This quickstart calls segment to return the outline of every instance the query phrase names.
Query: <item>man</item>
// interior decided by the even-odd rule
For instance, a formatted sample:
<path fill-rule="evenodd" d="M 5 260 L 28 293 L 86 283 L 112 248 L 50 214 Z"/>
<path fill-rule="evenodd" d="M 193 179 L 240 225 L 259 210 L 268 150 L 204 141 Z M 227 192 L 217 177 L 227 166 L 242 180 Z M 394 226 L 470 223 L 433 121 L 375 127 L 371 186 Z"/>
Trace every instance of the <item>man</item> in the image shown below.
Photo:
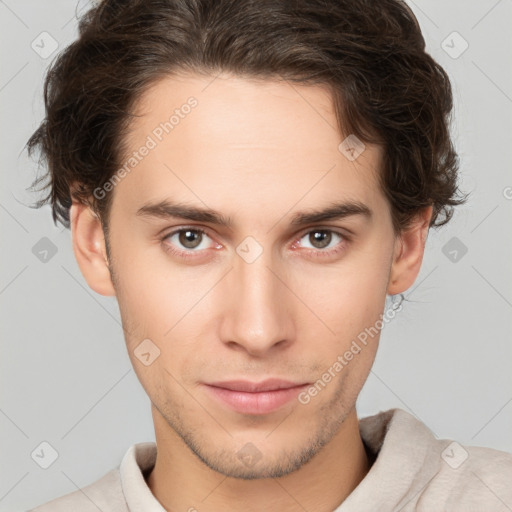
<path fill-rule="evenodd" d="M 61 55 L 46 79 L 46 120 L 30 139 L 29 148 L 40 148 L 49 165 L 47 185 L 55 219 L 72 229 L 74 253 L 87 284 L 99 294 L 117 296 L 128 352 L 140 381 L 151 400 L 156 442 L 131 446 L 119 466 L 90 486 L 34 509 L 38 511 L 282 511 L 506 510 L 512 508 L 512 455 L 435 439 L 426 426 L 404 411 L 394 409 L 359 421 L 354 406 L 375 358 L 381 328 L 401 304 L 386 307 L 386 297 L 399 297 L 413 284 L 419 272 L 429 228 L 444 225 L 463 198 L 457 196 L 457 158 L 449 136 L 448 120 L 453 102 L 447 74 L 427 55 L 417 22 L 405 4 L 395 0 L 379 2 L 353 1 L 105 0 L 82 19 L 79 38 Z"/>

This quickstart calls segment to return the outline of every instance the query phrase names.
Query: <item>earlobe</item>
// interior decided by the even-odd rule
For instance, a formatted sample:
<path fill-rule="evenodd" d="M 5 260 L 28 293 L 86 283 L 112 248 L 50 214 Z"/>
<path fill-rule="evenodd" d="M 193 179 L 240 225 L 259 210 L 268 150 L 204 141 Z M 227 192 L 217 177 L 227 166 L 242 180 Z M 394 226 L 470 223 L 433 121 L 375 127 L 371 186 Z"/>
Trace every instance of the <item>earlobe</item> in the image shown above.
<path fill-rule="evenodd" d="M 420 270 L 422 261 L 432 213 L 432 206 L 429 206 L 418 213 L 408 228 L 403 231 L 396 239 L 393 260 L 391 267 L 387 293 L 391 295 L 402 293 L 412 286 L 418 275 Z"/>
<path fill-rule="evenodd" d="M 70 212 L 73 249 L 76 259 L 82 273 L 90 288 L 102 295 L 107 296 L 115 296 L 115 290 L 111 280 L 103 230 L 100 220 L 89 206 L 73 201 Z"/>

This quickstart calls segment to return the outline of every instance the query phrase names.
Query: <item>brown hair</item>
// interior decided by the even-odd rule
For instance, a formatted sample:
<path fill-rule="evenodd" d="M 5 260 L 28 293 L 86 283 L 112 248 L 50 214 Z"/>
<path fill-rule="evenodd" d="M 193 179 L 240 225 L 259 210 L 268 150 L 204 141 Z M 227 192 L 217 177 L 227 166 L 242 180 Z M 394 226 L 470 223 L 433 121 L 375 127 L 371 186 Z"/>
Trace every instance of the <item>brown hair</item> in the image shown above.
<path fill-rule="evenodd" d="M 59 221 L 69 228 L 71 196 L 95 208 L 106 230 L 112 193 L 99 200 L 92 192 L 107 183 L 117 170 L 123 155 L 123 135 L 133 117 L 131 111 L 143 92 L 157 80 L 174 72 L 187 71 L 200 74 L 213 74 L 222 71 L 253 78 L 290 80 L 297 83 L 327 85 L 331 91 L 341 134 L 354 134 L 363 142 L 383 144 L 384 154 L 380 176 L 382 188 L 390 203 L 395 231 L 403 230 L 418 210 L 433 205 L 432 226 L 440 226 L 451 218 L 454 206 L 466 200 L 458 196 L 457 180 L 458 160 L 449 135 L 449 123 L 452 106 L 451 86 L 446 73 L 425 51 L 425 43 L 416 19 L 406 4 L 398 0 L 132 0 L 104 0 L 80 19 L 78 39 L 61 53 L 47 74 L 44 92 L 46 117 L 28 141 L 29 153 L 38 147 L 48 167 L 47 173 L 34 181 L 33 188 L 46 181 L 41 190 L 51 189 L 35 206 L 51 202 L 54 222 Z"/>

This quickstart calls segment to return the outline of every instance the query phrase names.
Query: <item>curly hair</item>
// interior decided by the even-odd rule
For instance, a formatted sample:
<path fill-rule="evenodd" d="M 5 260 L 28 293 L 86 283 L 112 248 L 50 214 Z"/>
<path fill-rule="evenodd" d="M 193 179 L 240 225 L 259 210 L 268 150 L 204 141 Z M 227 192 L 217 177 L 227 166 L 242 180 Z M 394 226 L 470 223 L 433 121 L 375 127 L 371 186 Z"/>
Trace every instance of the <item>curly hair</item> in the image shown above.
<path fill-rule="evenodd" d="M 92 194 L 113 176 L 123 157 L 123 135 L 133 117 L 132 110 L 143 92 L 160 79 L 180 71 L 211 75 L 223 71 L 239 76 L 327 86 L 331 93 L 340 133 L 356 135 L 363 142 L 381 144 L 384 150 L 379 175 L 380 185 L 391 206 L 393 225 L 397 232 L 405 228 L 421 208 L 433 206 L 431 226 L 442 226 L 453 216 L 453 206 L 466 202 L 457 187 L 458 160 L 449 132 L 452 103 L 451 85 L 446 73 L 425 50 L 425 43 L 418 22 L 408 6 L 400 0 L 121 0 L 104 0 L 80 18 L 78 38 L 60 54 L 47 73 L 44 86 L 45 118 L 27 143 L 30 155 L 37 147 L 47 167 L 46 173 L 33 182 L 32 187 L 48 193 L 36 206 L 51 202 L 53 220 L 69 227 L 69 210 L 73 199 L 91 205 L 106 227 L 112 194 L 99 199 Z"/>

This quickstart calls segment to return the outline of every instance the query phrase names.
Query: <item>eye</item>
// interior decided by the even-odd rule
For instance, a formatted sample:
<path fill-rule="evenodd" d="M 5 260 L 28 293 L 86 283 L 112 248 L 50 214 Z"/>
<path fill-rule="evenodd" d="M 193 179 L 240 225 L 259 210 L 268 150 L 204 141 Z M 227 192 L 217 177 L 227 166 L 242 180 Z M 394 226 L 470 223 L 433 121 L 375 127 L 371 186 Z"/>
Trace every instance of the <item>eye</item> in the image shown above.
<path fill-rule="evenodd" d="M 335 249 L 338 245 L 345 240 L 345 237 L 341 234 L 328 229 L 314 229 L 304 234 L 299 240 L 301 247 L 309 249 L 314 249 L 329 253 L 331 249 Z"/>
<path fill-rule="evenodd" d="M 182 228 L 166 235 L 162 240 L 172 245 L 174 250 L 186 252 L 196 252 L 199 250 L 207 249 L 213 247 L 213 242 L 207 234 L 202 229 Z"/>

